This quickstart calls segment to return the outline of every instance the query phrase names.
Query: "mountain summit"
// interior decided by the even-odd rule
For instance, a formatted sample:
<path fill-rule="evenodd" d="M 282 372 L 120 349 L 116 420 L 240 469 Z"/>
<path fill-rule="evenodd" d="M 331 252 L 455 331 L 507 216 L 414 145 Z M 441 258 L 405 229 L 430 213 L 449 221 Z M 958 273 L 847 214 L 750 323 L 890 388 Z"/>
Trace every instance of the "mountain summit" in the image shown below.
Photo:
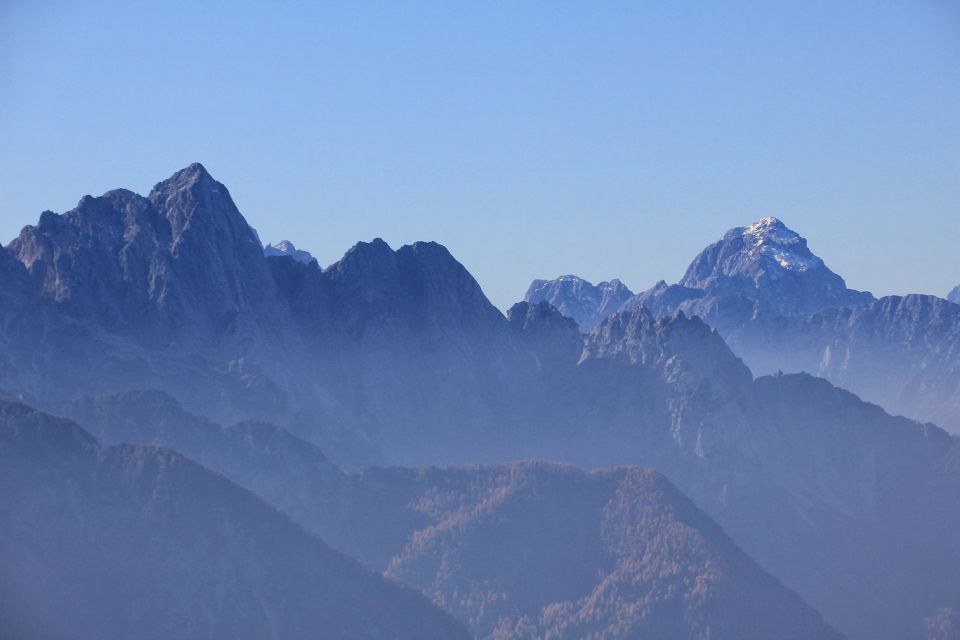
<path fill-rule="evenodd" d="M 146 198 L 124 189 L 113 190 L 99 197 L 84 196 L 74 209 L 63 214 L 44 212 L 36 226 L 27 226 L 6 249 L 25 266 L 43 296 L 59 303 L 62 311 L 114 328 L 154 335 L 166 332 L 184 337 L 182 328 L 195 333 L 202 326 L 204 339 L 225 333 L 225 327 L 240 326 L 239 316 L 246 311 L 260 312 L 270 302 L 271 276 L 263 259 L 259 238 L 240 213 L 225 186 L 213 179 L 202 165 L 195 163 L 157 184 Z"/>
<path fill-rule="evenodd" d="M 948 300 L 956 304 L 960 304 L 960 285 L 951 290 L 947 297 Z"/>
<path fill-rule="evenodd" d="M 535 304 L 544 301 L 549 303 L 564 315 L 575 320 L 583 332 L 588 332 L 604 318 L 616 312 L 633 294 L 627 286 L 617 279 L 601 282 L 595 285 L 575 275 L 565 275 L 553 280 L 533 280 L 524 297 L 524 302 Z"/>
<path fill-rule="evenodd" d="M 806 314 L 826 308 L 869 302 L 872 298 L 870 294 L 848 289 L 843 279 L 828 268 L 822 260 L 811 252 L 805 239 L 776 218 L 767 216 L 745 227 L 734 228 L 726 233 L 721 240 L 709 246 L 695 258 L 678 284 L 683 287 L 704 292 L 707 298 L 735 295 L 760 303 L 771 310 L 782 315 Z"/>
<path fill-rule="evenodd" d="M 716 278 L 746 275 L 755 280 L 767 274 L 775 278 L 784 271 L 804 272 L 823 267 L 824 262 L 809 250 L 806 240 L 775 217 L 767 216 L 745 227 L 738 227 L 727 232 L 721 241 L 710 248 L 716 247 L 720 250 L 712 253 L 708 247 L 689 268 L 680 284 L 692 288 L 705 288 Z"/>
<path fill-rule="evenodd" d="M 290 240 L 284 240 L 279 242 L 265 245 L 263 254 L 267 257 L 279 257 L 288 256 L 294 259 L 305 264 L 309 264 L 316 259 L 307 251 L 299 249 L 298 250 Z"/>
<path fill-rule="evenodd" d="M 806 239 L 775 217 L 766 216 L 746 226 L 731 229 L 718 241 L 705 248 L 691 263 L 679 283 L 674 285 L 658 282 L 653 288 L 635 295 L 617 279 L 595 285 L 570 274 L 553 280 L 533 280 L 524 298 L 526 302 L 535 303 L 545 300 L 565 315 L 576 320 L 582 332 L 588 332 L 605 318 L 619 311 L 646 305 L 656 316 L 672 314 L 678 310 L 701 317 L 722 330 L 725 323 L 717 321 L 719 316 L 737 315 L 737 323 L 757 315 L 800 317 L 828 308 L 852 306 L 872 302 L 872 294 L 847 288 L 846 283 L 809 249 Z"/>

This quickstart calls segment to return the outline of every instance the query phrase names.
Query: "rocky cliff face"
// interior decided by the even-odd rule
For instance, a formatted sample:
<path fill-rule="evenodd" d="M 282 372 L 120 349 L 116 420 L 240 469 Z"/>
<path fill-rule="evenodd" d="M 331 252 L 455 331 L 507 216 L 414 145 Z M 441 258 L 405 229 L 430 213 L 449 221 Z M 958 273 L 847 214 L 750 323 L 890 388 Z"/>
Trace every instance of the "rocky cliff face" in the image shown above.
<path fill-rule="evenodd" d="M 634 294 L 619 280 L 604 281 L 596 285 L 574 275 L 566 275 L 553 280 L 534 280 L 523 297 L 525 302 L 532 303 L 547 302 L 559 310 L 562 314 L 575 320 L 583 332 L 589 332 L 599 321 L 618 310 Z"/>
<path fill-rule="evenodd" d="M 268 257 L 289 257 L 297 261 L 308 265 L 316 259 L 307 251 L 299 249 L 298 250 L 290 240 L 284 240 L 277 243 L 264 245 L 264 255 Z"/>
<path fill-rule="evenodd" d="M 708 297 L 739 296 L 754 301 L 759 305 L 781 315 L 805 315 L 826 308 L 853 305 L 868 301 L 872 298 L 869 294 L 848 289 L 842 278 L 827 268 L 823 261 L 810 251 L 804 238 L 773 217 L 765 217 L 748 226 L 731 230 L 718 242 L 708 247 L 696 257 L 678 284 L 686 289 L 703 290 Z"/>
<path fill-rule="evenodd" d="M 827 378 L 868 400 L 882 405 L 892 412 L 931 421 L 954 431 L 960 429 L 960 307 L 933 296 L 911 295 L 884 297 L 870 304 L 852 308 L 828 310 L 806 319 L 787 334 L 790 341 L 805 348 L 793 350 L 796 355 L 804 354 L 807 358 L 786 363 L 794 369 L 805 369 Z"/>
<path fill-rule="evenodd" d="M 260 322 L 259 314 L 270 304 L 274 288 L 261 254 L 259 240 L 238 211 L 225 187 L 213 179 L 200 164 L 194 164 L 155 186 L 147 199 L 126 190 L 114 190 L 100 197 L 84 197 L 75 209 L 60 216 L 46 211 L 36 226 L 27 226 L 8 248 L 25 266 L 45 297 L 63 305 L 65 313 L 89 319 L 110 330 L 152 332 L 163 330 L 180 339 L 219 339 L 240 332 L 244 323 Z"/>
<path fill-rule="evenodd" d="M 47 403 L 141 388 L 158 388 L 176 397 L 192 409 L 228 423 L 244 418 L 277 421 L 356 461 L 382 460 L 382 447 L 391 447 L 397 460 L 412 459 L 411 429 L 426 434 L 423 424 L 446 428 L 455 423 L 494 423 L 507 405 L 475 402 L 463 389 L 485 389 L 488 396 L 508 397 L 518 371 L 535 368 L 535 357 L 522 353 L 503 316 L 486 299 L 475 280 L 440 244 L 420 242 L 394 251 L 381 240 L 359 244 L 331 267 L 263 255 L 259 239 L 237 210 L 226 189 L 197 164 L 158 184 L 147 198 L 122 190 L 83 199 L 76 209 L 62 215 L 46 213 L 3 252 L 5 269 L 16 275 L 3 283 L 2 296 L 35 296 L 37 304 L 16 303 L 0 309 L 4 337 L 13 348 L 4 358 L 7 374 L 0 383 L 12 395 Z"/>
<path fill-rule="evenodd" d="M 719 330 L 736 351 L 742 341 L 750 344 L 753 333 L 775 331 L 777 327 L 793 318 L 801 318 L 828 308 L 854 306 L 872 301 L 873 297 L 868 293 L 848 289 L 842 278 L 830 270 L 823 261 L 809 250 L 806 240 L 774 217 L 765 217 L 748 226 L 732 229 L 719 241 L 709 246 L 695 258 L 678 284 L 669 286 L 662 282 L 625 303 L 624 308 L 647 306 L 656 316 L 680 310 L 699 317 Z"/>

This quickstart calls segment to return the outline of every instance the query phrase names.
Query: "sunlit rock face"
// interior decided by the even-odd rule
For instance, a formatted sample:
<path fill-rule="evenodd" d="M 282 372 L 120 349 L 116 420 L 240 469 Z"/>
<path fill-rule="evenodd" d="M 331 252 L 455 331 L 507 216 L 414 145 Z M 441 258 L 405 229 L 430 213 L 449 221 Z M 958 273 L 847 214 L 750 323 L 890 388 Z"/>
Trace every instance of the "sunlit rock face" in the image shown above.
<path fill-rule="evenodd" d="M 306 264 L 313 262 L 316 259 L 307 251 L 296 248 L 292 242 L 288 240 L 284 240 L 280 242 L 264 245 L 264 255 L 267 257 L 289 257 L 299 262 Z"/>
<path fill-rule="evenodd" d="M 623 283 L 616 279 L 594 285 L 583 279 L 573 275 L 565 275 L 553 280 L 534 280 L 524 296 L 524 301 L 530 303 L 548 302 L 565 316 L 573 319 L 584 333 L 589 332 L 599 321 L 617 311 L 633 294 Z"/>

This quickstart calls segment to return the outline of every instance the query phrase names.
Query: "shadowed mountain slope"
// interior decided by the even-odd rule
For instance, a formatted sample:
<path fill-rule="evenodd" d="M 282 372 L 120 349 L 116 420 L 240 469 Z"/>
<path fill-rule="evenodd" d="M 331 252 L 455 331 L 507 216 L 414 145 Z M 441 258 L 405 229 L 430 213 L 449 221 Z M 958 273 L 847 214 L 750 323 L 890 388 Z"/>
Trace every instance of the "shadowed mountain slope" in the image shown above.
<path fill-rule="evenodd" d="M 167 449 L 130 445 L 103 447 L 77 425 L 14 403 L 1 402 L 0 409 L 0 547 L 4 570 L 0 576 L 0 635 L 12 638 L 225 638 L 248 637 L 301 638 L 468 638 L 465 630 L 410 589 L 385 581 L 338 553 L 242 488 Z"/>
<path fill-rule="evenodd" d="M 469 625 L 478 638 L 596 637 L 627 638 L 643 635 L 700 638 L 838 638 L 811 608 L 756 565 L 704 514 L 658 473 L 631 468 L 589 473 L 570 466 L 528 463 L 442 469 L 373 469 L 355 477 L 342 474 L 309 444 L 275 434 L 254 442 L 183 411 L 170 398 L 154 393 L 131 393 L 75 403 L 71 411 L 112 441 L 126 439 L 178 444 L 235 481 L 276 504 L 341 549 L 414 586 Z"/>
<path fill-rule="evenodd" d="M 478 467 L 418 470 L 390 469 L 369 471 L 360 479 L 360 494 L 377 506 L 364 508 L 358 517 L 404 509 L 387 520 L 375 516 L 366 524 L 382 532 L 373 547 L 373 559 L 389 548 L 386 573 L 414 585 L 462 619 L 482 638 L 624 638 L 647 637 L 698 638 L 839 638 L 815 612 L 742 553 L 713 522 L 658 473 L 629 467 L 590 473 L 572 467 L 532 462 Z M 403 524 L 415 522 L 416 530 L 404 530 Z"/>

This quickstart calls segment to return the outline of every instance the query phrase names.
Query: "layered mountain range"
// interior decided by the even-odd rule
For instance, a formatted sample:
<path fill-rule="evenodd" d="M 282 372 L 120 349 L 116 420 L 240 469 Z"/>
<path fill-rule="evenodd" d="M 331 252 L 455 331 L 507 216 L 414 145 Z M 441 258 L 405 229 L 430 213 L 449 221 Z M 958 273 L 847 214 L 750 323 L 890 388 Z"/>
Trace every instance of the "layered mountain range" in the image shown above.
<path fill-rule="evenodd" d="M 139 445 L 102 446 L 75 424 L 16 403 L 0 402 L 0 553 L 4 568 L 0 578 L 0 635 L 6 638 L 357 638 L 470 638 L 460 624 L 413 590 L 384 579 L 337 552 L 249 492 L 171 450 Z"/>
<path fill-rule="evenodd" d="M 580 327 L 586 333 L 598 319 L 643 305 L 658 318 L 680 311 L 700 317 L 719 331 L 731 348 L 757 373 L 806 371 L 826 378 L 895 413 L 934 423 L 957 432 L 960 426 L 960 308 L 932 295 L 887 296 L 878 300 L 868 293 L 852 290 L 810 250 L 805 239 L 775 218 L 766 217 L 748 226 L 732 229 L 696 257 L 679 283 L 670 286 L 662 281 L 611 309 L 594 304 L 595 297 L 562 286 L 574 276 L 563 276 L 553 281 L 536 280 L 524 299 L 530 302 L 544 301 L 569 308 L 586 308 L 581 317 L 592 313 L 591 320 Z"/>
<path fill-rule="evenodd" d="M 587 333 L 547 299 L 517 303 L 505 317 L 491 305 L 472 276 L 441 245 L 424 241 L 395 250 L 381 240 L 358 244 L 326 269 L 290 255 L 268 255 L 222 185 L 196 164 L 158 184 L 147 198 L 122 190 L 83 200 L 65 215 L 46 213 L 0 253 L 0 393 L 75 419 L 107 445 L 129 442 L 170 447 L 255 493 L 334 546 L 416 587 L 483 637 L 632 637 L 644 633 L 681 637 L 751 637 L 741 621 L 752 618 L 767 637 L 834 637 L 805 600 L 832 626 L 852 638 L 919 638 L 926 621 L 960 605 L 960 563 L 957 444 L 936 426 L 894 416 L 821 378 L 806 374 L 753 376 L 762 345 L 778 345 L 787 355 L 813 353 L 804 336 L 834 332 L 826 375 L 850 377 L 853 388 L 886 357 L 899 367 L 883 373 L 884 385 L 903 385 L 901 358 L 917 357 L 916 383 L 903 389 L 949 397 L 956 378 L 954 304 L 938 300 L 880 299 L 849 289 L 792 233 L 772 218 L 730 233 L 696 260 L 681 283 L 634 295 L 616 282 L 593 287 L 575 278 L 531 286 L 594 327 Z M 589 472 L 543 464 L 507 464 L 516 459 L 548 459 L 599 469 L 627 465 L 656 469 Z M 572 560 L 588 549 L 582 565 L 554 567 L 538 550 Z M 531 574 L 521 588 L 510 587 L 518 561 Z M 739 600 L 747 595 L 777 615 L 769 619 Z M 487 465 L 412 471 L 395 465 Z"/>
<path fill-rule="evenodd" d="M 465 622 L 477 638 L 630 638 L 648 634 L 681 638 L 839 638 L 808 605 L 753 562 L 704 514 L 658 473 L 631 468 L 590 473 L 571 467 L 536 462 L 449 469 L 379 469 L 352 478 L 336 472 L 322 456 L 317 461 L 320 474 L 294 475 L 310 466 L 311 446 L 254 429 L 238 458 L 236 445 L 213 454 L 222 461 L 246 458 L 253 468 L 227 464 L 229 476 L 243 477 L 262 492 L 292 502 L 287 490 L 299 482 L 318 492 L 310 496 L 314 528 L 394 579 L 413 585 Z M 0 554 L 6 563 L 0 591 L 6 614 L 0 623 L 11 637 L 212 637 L 467 638 L 463 628 L 410 590 L 374 576 L 307 533 L 239 487 L 168 449 L 141 445 L 102 446 L 75 424 L 13 403 L 0 403 L 0 451 L 4 464 Z M 110 433 L 190 445 L 176 431 L 205 431 L 213 426 L 176 408 L 161 417 L 153 413 L 170 398 L 123 395 L 78 407 Z M 151 414 L 135 428 L 114 422 L 131 411 Z"/>

